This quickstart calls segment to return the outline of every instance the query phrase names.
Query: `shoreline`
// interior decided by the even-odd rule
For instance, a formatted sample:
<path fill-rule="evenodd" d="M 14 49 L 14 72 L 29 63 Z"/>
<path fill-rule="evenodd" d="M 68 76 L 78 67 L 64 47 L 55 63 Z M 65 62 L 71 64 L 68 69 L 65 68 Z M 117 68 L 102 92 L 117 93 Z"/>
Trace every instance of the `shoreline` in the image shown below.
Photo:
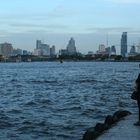
<path fill-rule="evenodd" d="M 56 59 L 54 60 L 40 60 L 42 61 L 38 60 L 34 60 L 28 61 L 29 60 L 23 61 L 12 61 L 8 60 L 4 61 L 0 61 L 0 63 L 25 63 L 23 62 L 27 63 L 25 62 L 29 63 L 32 62 L 30 63 L 35 62 L 57 62 L 62 63 L 69 62 L 133 62 L 131 63 L 135 62 L 133 63 L 138 62 L 140 62 L 140 60 L 135 61 L 123 60 L 119 61 L 107 60 L 101 61 L 103 60 L 74 60 L 70 59 L 72 60 L 67 59 L 62 61 L 62 62 L 60 60 Z"/>
<path fill-rule="evenodd" d="M 96 125 L 95 126 L 88 129 L 86 131 L 83 136 L 83 139 L 81 140 L 96 140 L 98 138 L 107 131 L 111 129 L 113 127 L 124 118 L 127 116 L 131 115 L 132 113 L 128 111 L 124 110 L 118 110 L 120 111 L 116 111 L 113 115 L 108 115 L 105 119 L 103 123 L 96 123 Z"/>

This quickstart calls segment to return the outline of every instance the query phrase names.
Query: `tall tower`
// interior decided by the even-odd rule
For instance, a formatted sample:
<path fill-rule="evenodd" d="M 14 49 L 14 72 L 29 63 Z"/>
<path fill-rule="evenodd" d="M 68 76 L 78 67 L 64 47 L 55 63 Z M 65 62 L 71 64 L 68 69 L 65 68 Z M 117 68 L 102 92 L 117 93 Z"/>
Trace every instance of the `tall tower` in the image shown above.
<path fill-rule="evenodd" d="M 40 49 L 42 43 L 41 40 L 36 40 L 36 49 Z"/>
<path fill-rule="evenodd" d="M 121 54 L 124 58 L 126 56 L 127 52 L 127 32 L 123 32 L 122 34 L 121 41 Z"/>
<path fill-rule="evenodd" d="M 112 46 L 111 47 L 111 54 L 116 55 L 116 49 L 114 45 Z"/>
<path fill-rule="evenodd" d="M 71 55 L 76 54 L 76 50 L 75 41 L 73 38 L 71 38 L 67 46 L 67 50 L 69 55 Z"/>

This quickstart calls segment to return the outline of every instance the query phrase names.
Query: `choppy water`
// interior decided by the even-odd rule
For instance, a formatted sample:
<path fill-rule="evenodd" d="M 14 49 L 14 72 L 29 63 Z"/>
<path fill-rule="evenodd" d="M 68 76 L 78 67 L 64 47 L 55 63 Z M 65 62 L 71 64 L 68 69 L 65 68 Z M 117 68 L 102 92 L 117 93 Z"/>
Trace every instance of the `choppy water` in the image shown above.
<path fill-rule="evenodd" d="M 133 90 L 134 82 L 139 71 L 138 63 L 122 63 L 100 62 L 65 62 L 61 64 L 57 62 L 44 62 L 42 63 L 1 63 L 0 66 L 0 139 L 5 140 L 68 140 L 77 140 L 81 139 L 83 134 L 87 128 L 94 126 L 97 121 L 105 120 L 104 119 L 106 115 L 111 114 L 119 109 L 126 109 L 132 111 L 137 110 L 135 102 L 130 99 L 130 95 Z"/>

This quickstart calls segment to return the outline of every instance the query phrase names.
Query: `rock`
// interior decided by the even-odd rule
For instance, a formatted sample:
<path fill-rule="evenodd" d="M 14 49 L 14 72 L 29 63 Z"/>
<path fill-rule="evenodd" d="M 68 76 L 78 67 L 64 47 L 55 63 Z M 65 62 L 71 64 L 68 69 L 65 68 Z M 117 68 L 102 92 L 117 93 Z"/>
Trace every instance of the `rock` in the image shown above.
<path fill-rule="evenodd" d="M 112 115 L 114 116 L 109 115 L 107 116 L 104 122 L 105 123 L 98 123 L 94 126 L 96 127 L 92 127 L 87 130 L 83 136 L 83 139 L 81 140 L 94 140 L 99 136 L 106 130 L 112 127 L 112 125 L 119 121 L 120 119 L 126 116 L 132 114 L 128 111 L 123 111 L 121 110 L 116 112 Z"/>
<path fill-rule="evenodd" d="M 106 126 L 110 128 L 111 126 L 119 120 L 116 115 L 114 116 L 108 115 L 106 118 L 104 124 L 105 122 Z"/>
<path fill-rule="evenodd" d="M 102 131 L 103 133 L 105 129 L 106 131 L 106 125 L 102 123 L 97 123 L 95 127 L 91 128 L 89 128 L 86 132 L 83 137 L 83 140 L 93 140 L 97 138 L 98 136 L 102 134 Z"/>
<path fill-rule="evenodd" d="M 93 128 L 89 128 L 86 132 L 83 137 L 83 140 L 91 140 L 95 139 L 96 135 L 95 133 L 95 129 Z"/>
<path fill-rule="evenodd" d="M 129 111 L 120 111 L 122 110 L 118 111 L 114 113 L 113 117 L 117 117 L 119 120 L 124 117 L 131 114 Z"/>
<path fill-rule="evenodd" d="M 113 118 L 111 115 L 108 115 L 106 118 L 104 123 L 108 125 L 109 126 L 110 126 L 114 123 Z"/>
<path fill-rule="evenodd" d="M 103 132 L 106 128 L 105 124 L 101 123 L 97 123 L 95 127 L 95 130 L 98 134 L 99 133 Z"/>
<path fill-rule="evenodd" d="M 115 123 L 119 121 L 119 118 L 115 115 L 113 115 L 113 122 Z"/>

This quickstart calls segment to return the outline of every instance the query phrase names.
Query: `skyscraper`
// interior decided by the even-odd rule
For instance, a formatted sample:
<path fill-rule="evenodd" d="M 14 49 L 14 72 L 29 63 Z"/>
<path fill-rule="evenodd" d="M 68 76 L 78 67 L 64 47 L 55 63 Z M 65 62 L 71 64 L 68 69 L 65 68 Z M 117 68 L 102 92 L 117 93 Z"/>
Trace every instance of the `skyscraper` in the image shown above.
<path fill-rule="evenodd" d="M 37 40 L 36 43 L 36 49 L 34 51 L 34 55 L 45 55 L 50 56 L 50 46 L 47 44 L 42 43 L 42 41 L 41 40 Z"/>
<path fill-rule="evenodd" d="M 53 56 L 55 55 L 55 46 L 53 45 L 50 49 L 50 55 Z"/>
<path fill-rule="evenodd" d="M 5 42 L 5 43 L 0 44 L 0 48 L 1 52 L 0 50 L 1 54 L 1 55 L 6 56 L 11 56 L 13 53 L 13 49 L 12 44 L 8 43 Z"/>
<path fill-rule="evenodd" d="M 112 55 L 116 55 L 116 49 L 114 45 L 112 46 L 111 47 L 111 53 Z"/>
<path fill-rule="evenodd" d="M 75 41 L 73 38 L 71 38 L 67 46 L 67 50 L 69 55 L 71 55 L 76 54 L 76 50 Z"/>
<path fill-rule="evenodd" d="M 121 54 L 124 58 L 126 56 L 127 52 L 127 32 L 123 32 L 122 34 L 121 41 Z"/>
<path fill-rule="evenodd" d="M 41 40 L 37 40 L 36 43 L 36 49 L 39 49 L 40 48 L 42 43 Z"/>

